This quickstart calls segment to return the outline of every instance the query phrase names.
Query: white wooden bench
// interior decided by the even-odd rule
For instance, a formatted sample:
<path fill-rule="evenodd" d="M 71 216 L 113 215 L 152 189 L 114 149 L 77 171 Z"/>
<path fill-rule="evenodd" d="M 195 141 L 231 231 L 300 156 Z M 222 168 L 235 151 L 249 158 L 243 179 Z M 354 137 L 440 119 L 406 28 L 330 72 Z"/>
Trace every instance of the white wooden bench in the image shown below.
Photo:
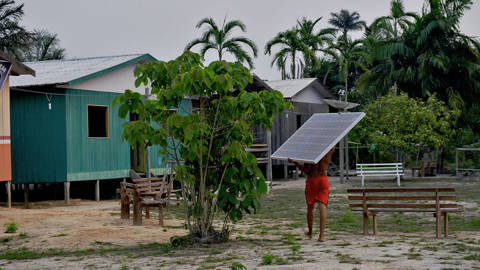
<path fill-rule="evenodd" d="M 400 177 L 404 175 L 404 171 L 402 163 L 374 163 L 370 164 L 356 164 L 356 172 L 358 176 L 361 176 L 362 186 L 364 186 L 364 181 L 365 177 L 391 176 L 396 176 L 397 180 L 397 185 L 400 186 Z"/>

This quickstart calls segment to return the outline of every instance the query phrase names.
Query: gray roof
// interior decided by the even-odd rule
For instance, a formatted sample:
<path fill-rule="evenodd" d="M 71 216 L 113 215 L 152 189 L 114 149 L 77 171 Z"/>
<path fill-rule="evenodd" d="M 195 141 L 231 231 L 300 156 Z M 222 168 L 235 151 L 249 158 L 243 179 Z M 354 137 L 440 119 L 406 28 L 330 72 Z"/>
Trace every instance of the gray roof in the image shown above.
<path fill-rule="evenodd" d="M 34 70 L 22 63 L 18 61 L 11 56 L 4 52 L 0 51 L 0 60 L 4 60 L 11 63 L 12 65 L 11 69 L 10 74 L 15 76 L 22 75 L 30 75 L 35 76 L 35 70 Z M 12 79 L 11 77 L 10 82 Z"/>
<path fill-rule="evenodd" d="M 56 60 L 29 62 L 23 63 L 36 71 L 36 77 L 26 76 L 12 77 L 10 83 L 11 87 L 41 86 L 39 85 L 72 85 L 104 74 L 133 63 L 148 59 L 149 60 L 153 61 L 157 60 L 148 54 L 131 54 L 129 55 L 109 56 L 73 59 L 67 60 Z"/>
<path fill-rule="evenodd" d="M 302 79 L 283 80 L 273 81 L 265 81 L 272 89 L 280 91 L 286 99 L 290 99 L 311 85 L 320 92 L 323 97 L 332 97 L 329 91 L 325 89 L 325 87 L 319 82 L 317 78 L 306 78 Z"/>

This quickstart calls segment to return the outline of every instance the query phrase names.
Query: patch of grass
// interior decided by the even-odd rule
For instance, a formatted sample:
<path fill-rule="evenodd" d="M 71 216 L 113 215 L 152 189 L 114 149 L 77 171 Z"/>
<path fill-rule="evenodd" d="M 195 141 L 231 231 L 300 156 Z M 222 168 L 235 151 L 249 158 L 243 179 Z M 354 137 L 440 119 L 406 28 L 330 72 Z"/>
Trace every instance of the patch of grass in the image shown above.
<path fill-rule="evenodd" d="M 210 251 L 210 255 L 217 255 L 222 253 L 223 252 L 217 249 L 211 249 Z"/>
<path fill-rule="evenodd" d="M 408 260 L 409 259 L 421 260 L 421 254 L 419 253 L 408 253 L 407 256 Z"/>
<path fill-rule="evenodd" d="M 28 237 L 29 236 L 28 233 L 24 232 L 22 232 L 18 235 L 20 239 L 23 239 Z"/>
<path fill-rule="evenodd" d="M 337 253 L 335 256 L 339 258 L 339 263 L 344 263 L 357 264 L 361 264 L 361 261 L 357 258 L 350 256 L 352 255 L 346 254 Z"/>
<path fill-rule="evenodd" d="M 424 246 L 423 249 L 427 250 L 436 251 L 434 252 L 438 251 L 438 247 L 436 246 Z"/>
<path fill-rule="evenodd" d="M 8 237 L 0 238 L 0 243 L 6 243 L 11 241 L 12 239 L 13 241 L 13 237 L 12 236 Z"/>
<path fill-rule="evenodd" d="M 345 241 L 342 243 L 338 243 L 334 245 L 337 246 L 343 247 L 351 245 L 351 243 Z"/>
<path fill-rule="evenodd" d="M 230 270 L 247 270 L 247 268 L 242 264 L 238 262 L 232 262 L 231 267 L 230 265 Z"/>
<path fill-rule="evenodd" d="M 387 247 L 385 246 L 389 245 L 393 244 L 393 241 L 383 241 L 379 243 L 377 243 L 378 248 L 379 247 Z"/>
<path fill-rule="evenodd" d="M 14 222 L 10 222 L 12 223 L 5 223 L 4 225 L 5 231 L 3 232 L 8 233 L 16 233 L 18 229 L 18 225 Z"/>
<path fill-rule="evenodd" d="M 264 254 L 262 258 L 262 265 L 270 265 L 272 264 L 275 257 L 274 255 L 268 254 Z"/>
<path fill-rule="evenodd" d="M 295 236 L 289 233 L 287 233 L 283 235 L 283 237 L 282 242 L 289 245 L 294 245 L 298 244 L 297 239 L 296 241 Z"/>
<path fill-rule="evenodd" d="M 480 261 L 480 254 L 472 254 L 470 255 L 463 257 L 465 260 L 473 260 Z"/>
<path fill-rule="evenodd" d="M 95 241 L 94 242 L 93 244 L 96 245 L 111 246 L 114 244 L 110 242 Z"/>
<path fill-rule="evenodd" d="M 129 270 L 129 267 L 127 265 L 123 264 L 120 268 L 120 270 Z"/>
<path fill-rule="evenodd" d="M 299 250 L 300 252 L 301 246 L 297 244 L 298 245 L 294 245 L 290 246 L 290 249 L 294 254 L 298 252 Z"/>
<path fill-rule="evenodd" d="M 65 233 L 61 233 L 53 236 L 54 237 L 63 237 L 69 235 Z"/>

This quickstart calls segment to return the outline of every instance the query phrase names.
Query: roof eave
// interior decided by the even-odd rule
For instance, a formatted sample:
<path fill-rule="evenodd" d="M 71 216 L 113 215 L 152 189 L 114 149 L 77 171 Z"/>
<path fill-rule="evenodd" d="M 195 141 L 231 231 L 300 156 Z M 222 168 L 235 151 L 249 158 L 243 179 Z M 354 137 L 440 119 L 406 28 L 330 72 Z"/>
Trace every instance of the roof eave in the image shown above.
<path fill-rule="evenodd" d="M 27 74 L 34 76 L 36 75 L 35 70 L 31 69 L 31 68 L 18 61 L 9 55 L 1 51 L 0 52 L 0 59 L 6 60 L 12 64 L 11 73 L 11 75 L 17 76 L 20 75 L 24 75 L 22 74 L 29 75 Z"/>
<path fill-rule="evenodd" d="M 145 60 L 155 61 L 159 61 L 148 53 L 137 57 L 130 60 L 114 66 L 98 71 L 70 81 L 66 85 L 70 86 L 89 80 L 106 74 L 124 67 L 137 62 Z"/>

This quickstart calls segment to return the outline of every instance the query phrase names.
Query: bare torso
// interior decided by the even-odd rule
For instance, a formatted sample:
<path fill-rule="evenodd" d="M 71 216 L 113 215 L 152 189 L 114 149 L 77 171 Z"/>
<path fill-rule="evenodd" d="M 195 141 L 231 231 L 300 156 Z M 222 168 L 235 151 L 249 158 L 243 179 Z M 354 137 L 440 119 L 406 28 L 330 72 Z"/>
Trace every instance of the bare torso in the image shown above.
<path fill-rule="evenodd" d="M 309 177 L 327 176 L 328 167 L 332 156 L 334 152 L 335 148 L 334 146 L 317 164 L 306 164 L 302 166 L 296 162 L 294 162 L 297 167 L 305 174 Z M 291 160 L 288 161 L 292 162 Z"/>

